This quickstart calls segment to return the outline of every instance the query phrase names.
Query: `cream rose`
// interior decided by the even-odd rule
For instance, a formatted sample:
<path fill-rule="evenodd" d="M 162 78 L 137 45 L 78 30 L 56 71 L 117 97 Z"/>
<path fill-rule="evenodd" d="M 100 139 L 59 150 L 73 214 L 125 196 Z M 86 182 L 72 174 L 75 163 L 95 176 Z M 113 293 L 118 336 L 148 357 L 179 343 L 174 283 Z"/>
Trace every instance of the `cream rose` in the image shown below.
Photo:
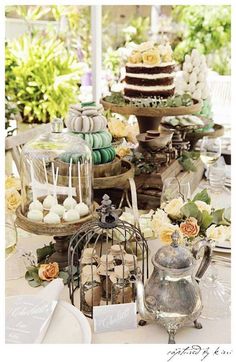
<path fill-rule="evenodd" d="M 230 240 L 231 234 L 231 230 L 230 226 L 226 226 L 222 225 L 218 226 L 214 225 L 211 225 L 206 231 L 206 236 L 210 239 L 220 242 L 223 242 L 227 240 Z"/>
<path fill-rule="evenodd" d="M 211 211 L 211 206 L 206 203 L 203 201 L 198 200 L 196 201 L 195 202 L 195 203 L 199 210 L 199 211 L 203 212 L 201 211 L 207 211 L 210 215 Z"/>
<path fill-rule="evenodd" d="M 196 219 L 192 217 L 189 218 L 185 220 L 187 221 L 181 223 L 180 225 L 180 229 L 184 236 L 191 237 L 196 237 L 199 233 L 200 228 L 198 224 Z"/>
<path fill-rule="evenodd" d="M 153 216 L 151 223 L 152 230 L 153 230 L 155 237 L 157 237 L 159 233 L 159 230 L 163 224 L 169 224 L 170 222 L 170 220 L 164 210 L 158 209 Z"/>
<path fill-rule="evenodd" d="M 52 262 L 54 263 L 45 264 L 41 264 L 38 271 L 38 276 L 39 274 L 40 279 L 47 281 L 51 281 L 53 279 L 58 277 L 59 271 L 59 266 L 57 262 Z"/>
<path fill-rule="evenodd" d="M 180 218 L 182 214 L 181 211 L 181 209 L 184 204 L 182 198 L 175 198 L 177 199 L 172 199 L 170 202 L 165 205 L 164 210 L 169 216 L 176 219 L 176 218 Z"/>
<path fill-rule="evenodd" d="M 6 191 L 6 205 L 9 210 L 14 211 L 18 208 L 17 207 L 21 204 L 21 197 L 20 193 L 16 190 L 12 190 Z"/>
<path fill-rule="evenodd" d="M 133 53 L 129 56 L 128 61 L 133 64 L 141 63 L 142 61 L 142 56 L 140 52 L 133 51 L 135 52 L 131 52 Z"/>
<path fill-rule="evenodd" d="M 183 236 L 178 225 L 166 224 L 164 224 L 159 230 L 159 238 L 162 243 L 165 243 L 170 244 L 172 241 L 172 234 L 176 231 L 178 231 L 179 235 L 179 242 L 182 242 L 183 238 Z"/>
<path fill-rule="evenodd" d="M 158 51 L 151 50 L 149 51 L 144 52 L 142 56 L 143 62 L 143 63 L 151 65 L 158 64 L 161 62 L 161 59 L 159 54 Z"/>
<path fill-rule="evenodd" d="M 20 190 L 21 188 L 21 184 L 20 179 L 15 177 L 16 176 L 8 176 L 7 178 L 6 176 L 5 183 L 5 188 L 7 189 L 11 189 Z"/>

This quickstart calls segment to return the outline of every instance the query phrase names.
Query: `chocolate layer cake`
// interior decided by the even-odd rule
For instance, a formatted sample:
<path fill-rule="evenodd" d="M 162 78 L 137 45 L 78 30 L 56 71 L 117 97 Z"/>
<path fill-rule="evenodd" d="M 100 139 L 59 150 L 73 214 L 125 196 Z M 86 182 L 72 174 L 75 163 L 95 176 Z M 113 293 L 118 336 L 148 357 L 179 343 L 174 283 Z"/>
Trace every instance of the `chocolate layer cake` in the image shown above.
<path fill-rule="evenodd" d="M 159 97 L 166 98 L 173 95 L 175 90 L 174 81 L 174 75 L 175 63 L 174 62 L 170 63 L 163 63 L 158 65 L 150 66 L 146 66 L 143 64 L 126 64 L 126 73 L 125 82 L 124 93 L 126 97 Z"/>
<path fill-rule="evenodd" d="M 175 70 L 175 63 L 172 57 L 172 50 L 169 44 L 156 46 L 152 42 L 148 42 L 139 45 L 131 54 L 126 65 L 126 71 L 124 91 L 125 97 L 135 98 L 158 97 L 166 98 L 173 95 L 175 90 L 174 82 Z"/>

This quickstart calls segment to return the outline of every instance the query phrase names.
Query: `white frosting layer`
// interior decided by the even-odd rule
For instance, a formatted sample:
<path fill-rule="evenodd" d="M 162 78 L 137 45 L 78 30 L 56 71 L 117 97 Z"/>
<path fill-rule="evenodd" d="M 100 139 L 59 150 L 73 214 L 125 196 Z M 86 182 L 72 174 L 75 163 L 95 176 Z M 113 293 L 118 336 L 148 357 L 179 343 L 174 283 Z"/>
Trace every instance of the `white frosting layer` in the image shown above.
<path fill-rule="evenodd" d="M 176 87 L 174 86 L 176 85 L 159 86 L 161 85 L 153 86 L 141 86 L 133 85 L 125 83 L 125 87 L 126 89 L 130 89 L 142 91 L 153 91 L 166 90 L 170 90 Z"/>
<path fill-rule="evenodd" d="M 139 73 L 126 73 L 126 76 L 134 78 L 152 79 L 160 79 L 174 77 L 175 75 L 175 73 L 163 73 L 155 74 Z"/>
<path fill-rule="evenodd" d="M 142 67 L 147 68 L 160 67 L 164 67 L 173 65 L 177 64 L 173 61 L 171 62 L 170 62 L 155 64 L 151 65 L 143 63 L 127 63 L 126 66 L 129 67 Z"/>

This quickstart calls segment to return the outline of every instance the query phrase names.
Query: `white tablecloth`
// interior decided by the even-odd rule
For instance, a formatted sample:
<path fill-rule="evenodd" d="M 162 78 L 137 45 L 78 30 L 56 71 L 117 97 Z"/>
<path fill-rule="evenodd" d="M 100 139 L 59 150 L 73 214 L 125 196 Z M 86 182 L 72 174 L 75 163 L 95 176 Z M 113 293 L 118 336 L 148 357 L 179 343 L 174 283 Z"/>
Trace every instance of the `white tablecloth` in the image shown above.
<path fill-rule="evenodd" d="M 182 344 L 186 343 L 193 344 L 224 344 L 231 343 L 231 322 L 230 317 L 217 320 L 208 320 L 201 318 L 198 320 L 203 324 L 203 329 L 199 330 L 194 328 L 193 325 L 180 329 L 177 333 L 176 338 L 176 342 Z M 167 334 L 165 329 L 155 323 L 149 323 L 143 327 L 139 326 L 136 329 L 106 333 L 94 334 L 92 339 L 93 343 L 167 343 Z M 20 231 L 19 234 L 19 239 L 18 248 L 22 248 L 35 253 L 35 250 L 52 240 L 52 238 L 47 236 L 41 236 L 33 235 Z M 6 281 L 6 296 L 25 294 L 35 294 L 43 287 L 34 288 L 30 287 L 24 277 L 17 280 L 12 280 Z M 149 240 L 148 244 L 152 254 L 154 254 L 160 246 L 160 243 L 156 240 Z M 230 268 L 225 268 L 218 266 L 220 273 L 225 280 L 230 280 Z M 66 285 L 60 298 L 65 301 L 70 302 L 69 297 L 68 288 Z M 91 326 L 93 333 L 93 321 L 88 319 Z M 220 198 L 225 200 L 223 192 Z M 211 308 L 215 308 L 213 304 Z M 223 205 L 226 207 L 230 205 Z"/>
<path fill-rule="evenodd" d="M 195 329 L 192 325 L 188 327 L 181 328 L 178 332 L 176 338 L 176 343 L 182 343 L 201 344 L 199 343 L 214 344 L 231 343 L 230 338 L 230 318 L 231 317 L 213 321 L 200 318 L 200 320 L 204 328 L 200 330 Z M 142 327 L 140 326 L 136 329 L 116 332 L 93 334 L 93 343 L 167 343 L 167 335 L 164 329 L 155 323 L 151 323 Z M 24 277 L 17 280 L 11 280 L 6 282 L 6 296 L 25 294 L 37 294 L 41 287 L 33 288 L 28 285 L 28 284 Z M 50 241 L 50 237 L 33 235 L 19 239 L 19 247 L 26 248 L 34 253 L 37 248 L 42 246 Z M 148 242 L 151 253 L 155 252 L 159 247 L 160 245 L 157 240 L 149 240 Z M 69 298 L 68 287 L 65 286 L 60 298 L 62 300 L 70 302 Z M 219 271 L 226 273 L 223 277 L 228 281 L 230 277 L 230 268 L 221 268 L 219 265 Z M 93 332 L 93 321 L 88 318 L 90 324 Z"/>

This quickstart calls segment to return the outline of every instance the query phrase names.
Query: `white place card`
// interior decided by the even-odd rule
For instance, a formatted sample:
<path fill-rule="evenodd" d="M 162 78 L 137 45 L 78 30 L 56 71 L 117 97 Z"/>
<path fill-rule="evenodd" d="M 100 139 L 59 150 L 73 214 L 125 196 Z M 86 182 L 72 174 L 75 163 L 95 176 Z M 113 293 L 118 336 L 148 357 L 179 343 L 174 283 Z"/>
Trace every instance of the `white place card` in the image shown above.
<path fill-rule="evenodd" d="M 136 303 L 127 303 L 123 304 L 115 304 L 111 305 L 99 306 L 93 308 L 94 330 L 95 333 L 109 332 L 113 331 L 137 328 L 137 326 Z"/>
<path fill-rule="evenodd" d="M 44 337 L 46 332 L 57 303 L 57 301 L 49 301 L 33 296 L 18 296 L 9 309 L 6 315 L 5 332 L 5 342 L 11 344 L 40 343 Z"/>

